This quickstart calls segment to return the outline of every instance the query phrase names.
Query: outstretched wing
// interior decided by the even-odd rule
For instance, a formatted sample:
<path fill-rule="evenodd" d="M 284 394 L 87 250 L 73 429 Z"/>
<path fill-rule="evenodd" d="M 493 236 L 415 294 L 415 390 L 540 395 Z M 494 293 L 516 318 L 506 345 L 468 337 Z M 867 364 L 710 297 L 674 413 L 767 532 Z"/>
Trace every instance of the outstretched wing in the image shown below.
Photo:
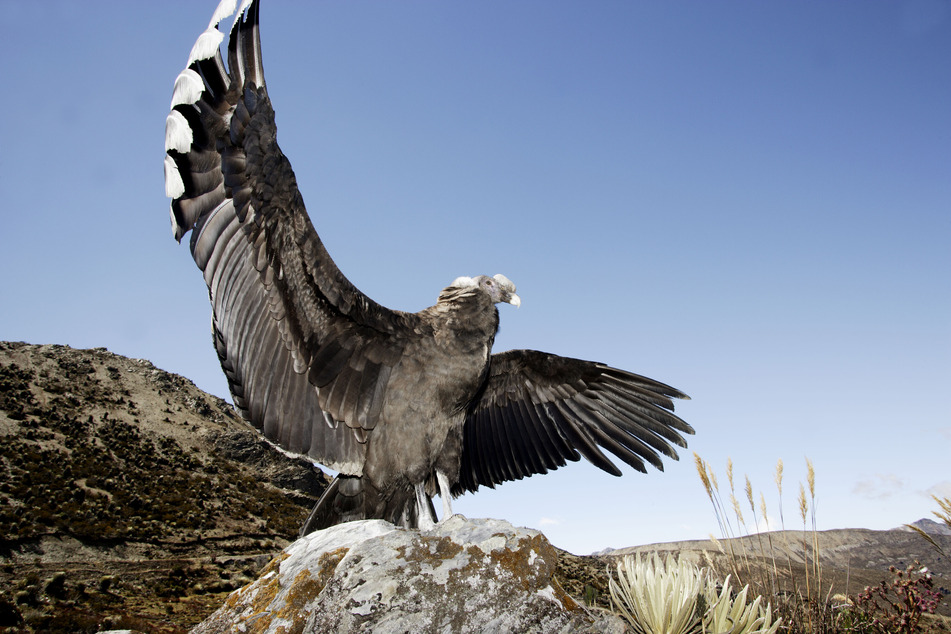
<path fill-rule="evenodd" d="M 378 422 L 390 373 L 400 359 L 406 334 L 418 325 L 416 315 L 392 311 L 373 302 L 351 284 L 332 261 L 307 216 L 291 166 L 277 145 L 274 115 L 265 87 L 259 38 L 257 1 L 244 4 L 230 32 L 227 68 L 220 52 L 219 22 L 235 11 L 235 0 L 224 0 L 191 52 L 187 67 L 176 81 L 166 132 L 166 186 L 176 240 L 192 229 L 191 252 L 208 285 L 213 311 L 214 341 L 237 408 L 253 424 L 289 451 L 305 453 L 335 470 L 358 475 L 363 467 L 366 435 Z"/>
<path fill-rule="evenodd" d="M 552 470 L 583 457 L 612 475 L 621 475 L 620 471 L 600 449 L 605 449 L 636 469 L 645 473 L 645 461 L 662 470 L 661 454 L 678 459 L 672 445 L 687 447 L 681 434 L 694 434 L 692 427 L 672 413 L 674 406 L 671 398 L 689 398 L 674 388 L 650 379 L 598 363 L 527 350 L 515 350 L 493 355 L 483 392 L 471 406 L 465 423 L 462 462 L 459 479 L 452 492 L 460 493 Z"/>

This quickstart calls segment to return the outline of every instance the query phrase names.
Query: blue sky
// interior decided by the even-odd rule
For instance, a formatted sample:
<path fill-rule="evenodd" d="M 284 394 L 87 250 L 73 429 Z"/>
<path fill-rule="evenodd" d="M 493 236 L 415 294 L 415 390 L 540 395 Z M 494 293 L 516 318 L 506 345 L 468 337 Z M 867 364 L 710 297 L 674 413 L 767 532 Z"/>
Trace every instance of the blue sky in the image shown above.
<path fill-rule="evenodd" d="M 778 517 L 773 468 L 784 460 L 787 528 L 797 526 L 795 496 L 809 456 L 816 468 L 818 528 L 890 528 L 931 514 L 933 493 L 951 495 L 951 8 L 947 1 L 739 2 L 294 2 L 266 0 L 261 10 L 265 67 L 283 149 L 293 163 L 313 221 L 340 268 L 368 295 L 394 309 L 421 310 L 456 276 L 503 272 L 518 285 L 522 308 L 504 307 L 496 349 L 533 348 L 610 363 L 670 383 L 694 397 L 677 409 L 698 430 L 687 451 L 663 472 L 614 478 L 584 463 L 458 499 L 455 510 L 542 529 L 555 544 L 581 554 L 606 547 L 705 537 L 718 527 L 693 466 L 694 450 L 723 474 L 728 456 Z M 4 97 L 0 110 L 0 243 L 7 269 L 0 281 L 0 339 L 107 348 L 189 377 L 206 391 L 228 395 L 210 340 L 207 292 L 186 248 L 172 239 L 162 178 L 164 127 L 173 82 L 216 6 L 214 2 L 40 2 L 0 0 Z"/>

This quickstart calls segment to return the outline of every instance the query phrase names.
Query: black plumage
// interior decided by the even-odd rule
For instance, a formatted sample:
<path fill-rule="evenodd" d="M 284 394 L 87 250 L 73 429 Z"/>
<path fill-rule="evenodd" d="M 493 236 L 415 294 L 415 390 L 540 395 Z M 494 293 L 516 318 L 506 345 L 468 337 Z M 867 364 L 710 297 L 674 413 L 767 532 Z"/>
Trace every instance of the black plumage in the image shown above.
<path fill-rule="evenodd" d="M 459 278 L 441 292 L 435 305 L 414 314 L 390 310 L 367 298 L 344 277 L 326 251 L 305 210 L 291 166 L 277 145 L 273 110 L 265 86 L 259 37 L 257 0 L 239 10 L 227 46 L 227 65 L 220 51 L 219 21 L 235 12 L 235 0 L 224 0 L 192 50 L 187 67 L 176 81 L 166 129 L 166 186 L 176 240 L 192 230 L 190 250 L 208 285 L 213 314 L 214 343 L 237 408 L 248 421 L 288 451 L 305 454 L 339 473 L 304 526 L 304 532 L 354 519 L 381 518 L 407 526 L 436 520 L 431 497 L 438 493 L 448 514 L 451 496 L 556 469 L 582 456 L 610 474 L 621 474 L 602 449 L 642 472 L 648 463 L 662 470 L 662 456 L 677 459 L 672 446 L 686 446 L 682 436 L 694 430 L 674 414 L 672 398 L 687 398 L 680 391 L 653 380 L 597 363 L 526 350 L 490 353 L 498 327 L 497 302 L 520 303 L 513 284 L 502 275 Z"/>

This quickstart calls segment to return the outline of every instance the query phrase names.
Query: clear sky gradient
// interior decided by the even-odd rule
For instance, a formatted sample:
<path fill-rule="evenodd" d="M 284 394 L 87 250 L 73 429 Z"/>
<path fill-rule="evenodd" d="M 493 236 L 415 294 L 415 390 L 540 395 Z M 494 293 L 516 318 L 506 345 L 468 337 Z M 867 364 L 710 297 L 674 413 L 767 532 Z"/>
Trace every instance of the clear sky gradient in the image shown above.
<path fill-rule="evenodd" d="M 808 456 L 816 466 L 818 528 L 890 528 L 932 514 L 931 494 L 951 495 L 951 6 L 945 0 L 812 2 L 430 1 L 297 2 L 265 0 L 261 15 L 265 68 L 283 148 L 294 166 L 312 218 L 334 259 L 357 286 L 385 306 L 415 311 L 433 303 L 440 289 L 459 275 L 504 273 L 517 284 L 523 307 L 504 306 L 496 350 L 525 347 L 598 360 L 670 383 L 694 397 L 677 409 L 697 430 L 680 462 L 669 462 L 665 471 L 614 478 L 584 463 L 458 499 L 455 510 L 542 529 L 556 545 L 577 552 L 716 534 L 717 523 L 693 466 L 694 450 L 723 474 L 728 456 L 766 497 L 775 529 L 780 509 L 772 475 L 778 458 L 785 461 L 786 528 L 799 527 L 795 498 Z M 172 240 L 162 176 L 164 125 L 174 80 L 216 2 L 0 1 L 3 100 L 0 104 L 0 247 L 6 267 L 0 282 L 0 339 L 106 348 L 190 377 L 203 389 L 227 397 L 227 388 L 210 341 L 207 291 L 185 247 Z"/>

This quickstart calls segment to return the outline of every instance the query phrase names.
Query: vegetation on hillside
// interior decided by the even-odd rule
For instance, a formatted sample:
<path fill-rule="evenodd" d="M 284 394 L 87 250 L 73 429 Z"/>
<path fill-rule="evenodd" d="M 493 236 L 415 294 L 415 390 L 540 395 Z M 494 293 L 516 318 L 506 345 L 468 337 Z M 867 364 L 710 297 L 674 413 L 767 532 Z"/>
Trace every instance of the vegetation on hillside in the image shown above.
<path fill-rule="evenodd" d="M 734 634 L 801 633 L 907 634 L 924 631 L 946 631 L 944 620 L 929 619 L 945 595 L 935 587 L 930 570 L 916 561 L 903 569 L 891 565 L 888 576 L 853 596 L 836 593 L 823 571 L 815 513 L 816 486 L 814 465 L 807 458 L 807 485 L 799 484 L 797 504 L 802 527 L 802 543 L 793 546 L 786 542 L 774 548 L 772 533 L 757 534 L 758 554 L 733 549 L 740 532 L 750 536 L 744 512 L 748 508 L 757 527 L 762 519 L 768 527 L 766 496 L 759 495 L 759 507 L 748 476 L 742 489 L 746 504 L 737 496 L 732 461 L 728 461 L 726 474 L 729 487 L 726 501 L 712 467 L 695 454 L 698 475 L 711 502 L 725 543 L 726 571 L 709 556 L 704 567 L 669 559 L 663 565 L 656 557 L 651 564 L 627 559 L 617 565 L 618 580 L 610 582 L 612 600 L 637 633 L 652 634 L 687 634 L 728 631 Z M 779 514 L 782 523 L 783 462 L 778 462 L 774 479 L 780 499 Z M 722 579 L 722 588 L 728 588 L 732 579 L 743 589 L 733 594 L 715 591 L 715 579 Z M 951 526 L 948 507 L 941 503 L 942 514 L 936 514 Z M 715 624 L 712 616 L 718 610 L 727 617 Z M 747 609 L 748 597 L 755 597 L 752 608 Z"/>
<path fill-rule="evenodd" d="M 148 632 L 184 632 L 222 603 L 227 593 L 249 582 L 268 560 L 293 539 L 323 483 L 309 464 L 289 459 L 266 443 L 221 400 L 200 392 L 190 381 L 157 369 L 148 362 L 120 357 L 102 349 L 89 350 L 0 342 L 0 627 L 14 631 L 81 632 L 128 628 Z"/>

